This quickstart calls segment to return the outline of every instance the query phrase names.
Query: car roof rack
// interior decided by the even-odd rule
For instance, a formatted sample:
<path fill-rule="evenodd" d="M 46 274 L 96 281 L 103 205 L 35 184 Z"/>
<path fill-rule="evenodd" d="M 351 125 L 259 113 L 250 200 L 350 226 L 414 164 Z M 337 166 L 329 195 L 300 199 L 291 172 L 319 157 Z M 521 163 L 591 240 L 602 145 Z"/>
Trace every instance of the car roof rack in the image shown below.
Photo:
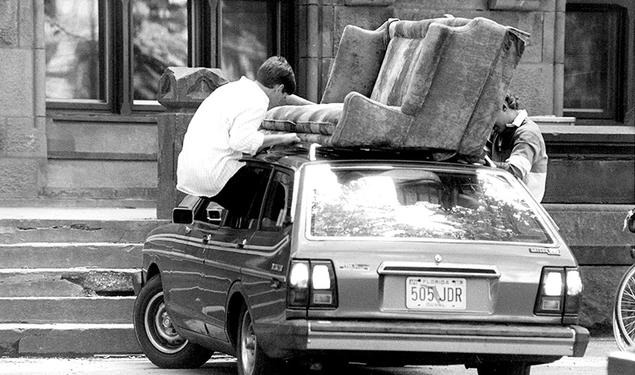
<path fill-rule="evenodd" d="M 488 165 L 487 161 L 473 157 L 468 157 L 455 153 L 432 149 L 400 149 L 377 147 L 341 147 L 325 146 L 315 143 L 302 142 L 292 145 L 276 145 L 268 148 L 260 152 L 257 156 L 263 160 L 276 161 L 283 157 L 290 156 L 304 156 L 311 160 L 330 160 L 353 159 L 396 160 L 419 161 L 430 161 L 445 162 L 463 164 L 475 164 Z"/>

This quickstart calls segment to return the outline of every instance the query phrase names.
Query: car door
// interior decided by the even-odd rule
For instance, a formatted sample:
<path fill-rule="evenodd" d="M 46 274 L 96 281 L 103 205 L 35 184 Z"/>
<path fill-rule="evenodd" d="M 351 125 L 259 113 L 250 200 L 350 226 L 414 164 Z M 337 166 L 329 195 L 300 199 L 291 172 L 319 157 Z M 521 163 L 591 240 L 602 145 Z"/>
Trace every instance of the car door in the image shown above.
<path fill-rule="evenodd" d="M 204 271 L 201 275 L 201 314 L 205 316 L 208 333 L 212 338 L 228 341 L 225 331 L 225 322 L 227 294 L 233 282 L 240 279 L 240 270 L 243 263 L 248 262 L 251 255 L 245 248 L 256 229 L 264 195 L 271 172 L 271 168 L 264 164 L 250 163 L 244 168 L 250 168 L 250 180 L 242 190 L 240 195 L 230 198 L 241 201 L 242 207 L 248 207 L 243 211 L 233 210 L 231 204 L 223 214 L 223 218 L 219 226 L 201 227 L 206 243 L 203 257 L 205 265 Z"/>
<path fill-rule="evenodd" d="M 280 316 L 285 311 L 286 303 L 285 277 L 289 260 L 292 226 L 291 221 L 291 209 L 293 185 L 293 172 L 279 168 L 274 171 L 267 190 L 258 227 L 244 248 L 252 253 L 248 262 L 244 262 L 241 269 L 243 290 L 246 292 L 250 309 L 256 323 L 261 320 Z"/>
<path fill-rule="evenodd" d="M 202 333 L 206 333 L 203 321 L 203 317 L 200 313 L 199 278 L 204 266 L 202 236 L 195 223 L 179 226 L 177 231 L 164 236 L 164 242 L 169 243 L 170 251 L 165 251 L 161 274 L 167 309 L 170 315 L 175 321 L 177 325 L 192 331 Z"/>

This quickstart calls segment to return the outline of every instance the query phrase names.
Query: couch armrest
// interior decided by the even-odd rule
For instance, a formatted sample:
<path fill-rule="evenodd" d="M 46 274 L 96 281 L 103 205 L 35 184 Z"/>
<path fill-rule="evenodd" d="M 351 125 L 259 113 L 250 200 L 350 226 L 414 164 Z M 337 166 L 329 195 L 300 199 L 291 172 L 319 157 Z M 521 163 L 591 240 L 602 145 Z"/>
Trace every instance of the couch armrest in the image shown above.
<path fill-rule="evenodd" d="M 335 147 L 349 147 L 402 148 L 414 117 L 402 113 L 399 107 L 388 106 L 368 98 L 356 92 L 351 92 L 345 97 L 342 115 L 331 137 L 331 144 Z"/>

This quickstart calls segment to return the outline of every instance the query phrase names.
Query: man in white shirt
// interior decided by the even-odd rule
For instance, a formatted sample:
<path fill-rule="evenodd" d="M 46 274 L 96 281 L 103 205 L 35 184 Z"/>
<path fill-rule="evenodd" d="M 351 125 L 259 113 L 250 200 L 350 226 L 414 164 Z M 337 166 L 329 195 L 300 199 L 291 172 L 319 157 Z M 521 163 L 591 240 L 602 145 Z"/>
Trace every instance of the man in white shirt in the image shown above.
<path fill-rule="evenodd" d="M 225 84 L 214 91 L 202 102 L 189 124 L 178 159 L 177 172 L 177 189 L 189 195 L 210 197 L 217 196 L 226 185 L 228 190 L 236 190 L 244 181 L 242 174 L 247 173 L 244 162 L 239 161 L 244 153 L 254 155 L 259 149 L 277 144 L 290 144 L 300 141 L 295 133 L 267 135 L 258 131 L 267 110 L 278 105 L 289 104 L 313 104 L 294 95 L 295 79 L 292 68 L 283 57 L 275 56 L 266 60 L 260 67 L 256 76 L 256 82 L 244 77 L 239 80 Z M 230 179 L 235 181 L 229 185 Z"/>
<path fill-rule="evenodd" d="M 534 197 L 540 202 L 544 196 L 546 180 L 548 158 L 545 143 L 538 125 L 529 119 L 526 111 L 519 108 L 518 98 L 508 94 L 505 98 L 501 109 L 496 116 L 494 130 L 491 139 L 490 156 L 497 167 L 505 169 L 524 182 Z"/>

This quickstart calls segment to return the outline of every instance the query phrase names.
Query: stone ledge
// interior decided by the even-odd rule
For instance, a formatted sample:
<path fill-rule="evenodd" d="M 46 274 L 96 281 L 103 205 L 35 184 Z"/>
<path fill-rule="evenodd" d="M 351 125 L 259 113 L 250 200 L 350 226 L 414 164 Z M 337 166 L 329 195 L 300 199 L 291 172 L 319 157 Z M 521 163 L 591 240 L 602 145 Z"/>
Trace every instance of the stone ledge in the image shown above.
<path fill-rule="evenodd" d="M 89 355 L 97 353 L 104 354 L 133 354 L 141 352 L 134 331 L 132 324 L 0 324 L 0 356 L 47 355 Z"/>

